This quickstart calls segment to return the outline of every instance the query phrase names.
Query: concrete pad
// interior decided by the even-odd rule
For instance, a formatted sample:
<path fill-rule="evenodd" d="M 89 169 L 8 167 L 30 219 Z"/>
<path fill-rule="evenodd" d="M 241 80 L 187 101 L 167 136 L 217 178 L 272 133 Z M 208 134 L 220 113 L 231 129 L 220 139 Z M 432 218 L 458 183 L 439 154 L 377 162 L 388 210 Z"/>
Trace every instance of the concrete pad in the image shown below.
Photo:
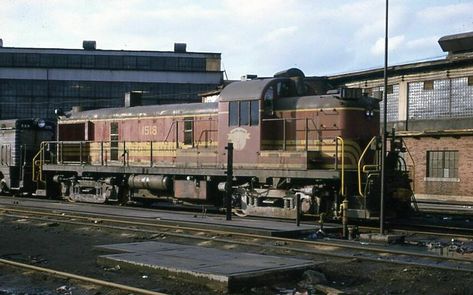
<path fill-rule="evenodd" d="M 156 272 L 162 275 L 170 275 L 182 280 L 205 285 L 213 289 L 231 292 L 248 287 L 265 284 L 282 279 L 287 280 L 294 276 L 300 276 L 305 270 L 315 267 L 316 263 L 310 260 L 297 259 L 281 256 L 274 256 L 228 251 L 210 248 L 153 241 L 132 243 L 97 246 L 101 249 L 120 252 L 124 253 L 99 256 L 98 261 L 102 265 L 113 266 L 118 265 L 140 270 L 142 272 Z"/>

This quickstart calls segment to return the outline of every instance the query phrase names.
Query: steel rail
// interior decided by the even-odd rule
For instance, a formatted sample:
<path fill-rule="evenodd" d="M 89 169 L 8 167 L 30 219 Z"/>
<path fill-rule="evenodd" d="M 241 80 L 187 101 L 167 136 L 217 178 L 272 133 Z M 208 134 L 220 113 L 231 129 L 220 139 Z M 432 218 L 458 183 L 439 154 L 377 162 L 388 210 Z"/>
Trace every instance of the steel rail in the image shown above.
<path fill-rule="evenodd" d="M 125 285 L 102 280 L 60 271 L 52 269 L 35 266 L 14 261 L 0 258 L 0 263 L 3 264 L 24 269 L 50 274 L 55 276 L 67 278 L 89 283 L 100 286 L 112 288 L 144 295 L 167 295 L 167 294 L 144 289 L 129 286 Z"/>
<path fill-rule="evenodd" d="M 133 222 L 100 218 L 83 217 L 74 215 L 66 215 L 50 213 L 44 213 L 44 215 L 49 216 L 53 215 L 58 217 L 65 218 L 84 219 L 88 221 L 115 222 L 119 224 L 146 226 L 154 228 L 159 227 L 163 227 L 183 231 L 187 230 L 192 231 L 204 232 L 233 237 L 238 236 L 255 239 L 273 241 L 296 244 L 312 247 L 330 247 L 334 248 L 356 250 L 366 252 L 375 252 L 385 254 L 431 259 L 438 261 L 454 261 L 471 264 L 473 261 L 455 257 L 447 257 L 431 254 L 417 253 L 410 251 L 403 251 L 383 248 L 369 247 L 358 245 L 348 245 L 341 242 L 335 242 L 298 240 L 286 238 L 263 236 L 255 234 L 239 233 L 239 232 L 197 228 L 177 226 L 161 225 L 151 224 L 143 222 Z M 287 250 L 307 254 L 311 254 L 329 256 L 341 258 L 354 258 L 378 262 L 386 262 L 398 264 L 426 266 L 439 269 L 450 270 L 473 272 L 473 268 L 459 268 L 458 266 L 452 267 L 435 264 L 423 264 L 410 261 L 394 260 L 392 256 L 384 256 L 372 257 L 364 256 L 359 253 L 352 254 L 334 253 L 327 250 L 316 249 L 298 248 L 286 246 L 280 246 L 266 245 L 263 247 L 280 250 Z M 185 238 L 204 240 L 209 240 L 226 244 L 230 243 L 257 247 L 261 248 L 261 242 L 257 243 L 212 237 L 212 238 L 181 233 L 163 232 L 158 232 L 166 235 Z M 124 230 L 156 234 L 156 230 L 150 230 L 106 225 L 102 223 L 86 223 L 85 225 L 101 227 L 119 230 Z M 48 221 L 52 221 L 83 225 L 83 223 L 73 221 L 53 220 L 45 219 Z M 43 213 L 29 212 L 31 214 L 41 214 Z M 22 211 L 24 210 L 12 209 L 16 211 Z M 24 218 L 29 218 L 26 216 L 20 216 Z"/>
<path fill-rule="evenodd" d="M 473 232 L 469 236 L 468 234 L 437 232 L 438 231 L 418 230 L 414 229 L 390 227 L 389 229 L 389 233 L 394 233 L 416 235 L 433 235 L 451 238 L 459 238 L 472 239 L 473 237 Z M 367 230 L 371 232 L 372 231 L 378 230 L 378 227 L 361 226 L 357 227 L 362 230 Z M 437 228 L 433 227 L 432 230 L 439 229 L 450 229 L 448 228 Z"/>
<path fill-rule="evenodd" d="M 443 258 L 439 256 L 431 254 L 415 253 L 390 249 L 363 246 L 346 244 L 342 241 L 338 242 L 332 241 L 296 240 L 298 239 L 279 237 L 258 235 L 258 234 L 245 233 L 234 231 L 213 229 L 185 226 L 150 223 L 139 221 L 122 220 L 99 217 L 95 218 L 88 216 L 87 217 L 78 215 L 65 215 L 57 213 L 38 212 L 25 210 L 13 209 L 7 209 L 11 211 L 17 211 L 25 213 L 36 214 L 65 218 L 69 218 L 87 220 L 93 222 L 105 222 L 114 223 L 137 226 L 145 226 L 155 228 L 165 228 L 183 231 L 191 231 L 206 232 L 224 236 L 228 235 L 246 237 L 244 238 L 263 239 L 280 242 L 287 242 L 296 243 L 304 245 L 315 246 L 342 247 L 347 249 L 368 251 L 372 252 L 387 253 L 402 255 L 408 254 L 427 258 Z M 465 261 L 465 259 L 452 257 L 448 257 L 449 260 Z M 102 224 L 97 224 L 100 226 L 105 226 Z M 159 232 L 169 234 L 169 232 Z M 58 222 L 62 220 L 54 220 Z M 22 216 L 26 218 L 28 216 Z"/>
<path fill-rule="evenodd" d="M 212 229 L 175 225 L 165 225 L 152 223 L 113 219 L 99 217 L 95 218 L 76 215 L 66 215 L 53 213 L 28 211 L 29 210 L 8 209 L 11 211 L 19 211 L 24 213 L 39 214 L 49 216 L 87 220 L 93 222 L 107 222 L 114 223 L 137 226 L 145 226 L 155 228 L 159 228 L 159 227 L 183 231 L 191 231 L 206 232 L 224 236 L 228 235 L 246 237 L 244 238 L 263 239 L 274 241 L 296 243 L 304 245 L 315 246 L 340 247 L 353 250 L 359 250 L 382 253 L 387 253 L 401 255 L 414 255 L 418 257 L 444 259 L 461 261 L 463 262 L 468 260 L 454 257 L 444 257 L 431 254 L 415 253 L 404 251 L 389 249 L 356 245 L 344 244 L 343 241 L 338 242 L 306 240 L 299 240 L 291 238 L 278 237 L 258 235 L 259 234 L 244 233 L 233 231 Z M 105 226 L 102 224 L 94 224 L 100 226 Z M 162 233 L 171 234 L 168 232 L 159 232 Z M 59 222 L 63 222 L 60 220 L 53 220 Z M 92 223 L 86 223 L 86 225 L 90 225 Z M 23 216 L 22 217 L 27 218 L 27 216 Z"/>

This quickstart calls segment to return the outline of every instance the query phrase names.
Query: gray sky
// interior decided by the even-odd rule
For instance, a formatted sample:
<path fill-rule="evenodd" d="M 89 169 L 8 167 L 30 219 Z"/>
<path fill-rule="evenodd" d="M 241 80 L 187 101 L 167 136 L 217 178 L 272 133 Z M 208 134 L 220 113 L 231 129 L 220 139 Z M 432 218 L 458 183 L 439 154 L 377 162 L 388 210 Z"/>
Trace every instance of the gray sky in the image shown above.
<path fill-rule="evenodd" d="M 244 74 L 252 73 L 269 77 L 278 71 L 292 67 L 299 67 L 308 75 L 328 75 L 383 66 L 384 34 L 384 0 L 356 0 L 351 1 L 331 0 L 203 0 L 199 1 L 181 0 L 117 0 L 113 1 L 57 0 L 1 0 L 0 11 L 0 36 L 7 47 L 22 47 L 82 48 L 82 40 L 96 40 L 98 49 L 151 50 L 173 50 L 174 42 L 187 43 L 187 51 L 222 52 L 222 67 L 231 79 L 237 79 Z M 390 65 L 444 56 L 437 42 L 439 37 L 450 34 L 473 31 L 473 0 L 390 0 Z"/>

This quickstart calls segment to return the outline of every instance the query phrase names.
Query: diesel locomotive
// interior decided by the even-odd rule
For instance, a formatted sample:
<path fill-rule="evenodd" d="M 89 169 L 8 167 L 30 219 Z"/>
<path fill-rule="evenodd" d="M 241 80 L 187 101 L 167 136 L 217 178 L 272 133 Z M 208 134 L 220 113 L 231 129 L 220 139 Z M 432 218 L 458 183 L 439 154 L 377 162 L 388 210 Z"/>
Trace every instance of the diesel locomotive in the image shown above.
<path fill-rule="evenodd" d="M 39 119 L 12 119 L 10 120 L 0 120 L 0 193 L 20 195 L 29 194 L 36 189 L 36 185 L 32 180 L 32 160 L 39 149 L 41 142 L 55 139 L 55 122 L 49 120 Z"/>
<path fill-rule="evenodd" d="M 215 102 L 183 104 L 135 106 L 90 110 L 78 110 L 59 116 L 57 124 L 57 140 L 43 142 L 33 160 L 33 178 L 38 184 L 35 194 L 61 197 L 70 200 L 96 203 L 137 201 L 150 202 L 161 200 L 172 201 L 176 203 L 211 204 L 221 208 L 224 201 L 226 183 L 227 145 L 233 143 L 233 162 L 232 203 L 235 214 L 293 218 L 297 208 L 306 213 L 340 217 L 342 201 L 348 202 L 347 215 L 353 218 L 372 218 L 377 216 L 379 211 L 380 132 L 379 101 L 362 93 L 360 89 L 343 88 L 316 96 L 304 79 L 303 73 L 294 69 L 269 78 L 233 82 L 223 88 Z M 389 216 L 403 214 L 410 210 L 411 196 L 408 174 L 401 156 L 403 149 L 401 141 L 393 139 L 387 157 L 386 188 L 386 211 Z"/>

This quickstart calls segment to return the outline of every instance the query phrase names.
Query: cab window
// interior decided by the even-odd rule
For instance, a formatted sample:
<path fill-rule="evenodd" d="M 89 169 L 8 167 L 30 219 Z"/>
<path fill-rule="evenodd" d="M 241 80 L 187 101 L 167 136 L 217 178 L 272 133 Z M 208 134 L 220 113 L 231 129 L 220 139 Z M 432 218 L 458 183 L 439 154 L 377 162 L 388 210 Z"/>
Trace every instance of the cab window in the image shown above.
<path fill-rule="evenodd" d="M 250 118 L 251 120 L 250 125 L 254 126 L 259 125 L 259 101 L 257 100 L 255 100 L 250 102 Z"/>
<path fill-rule="evenodd" d="M 251 101 L 234 101 L 229 103 L 229 126 L 254 126 L 259 125 L 259 100 L 253 100 Z"/>
<path fill-rule="evenodd" d="M 250 101 L 241 101 L 240 104 L 240 125 L 249 125 L 250 119 Z"/>
<path fill-rule="evenodd" d="M 233 101 L 229 103 L 229 126 L 238 126 L 239 122 L 239 102 L 237 101 Z"/>
<path fill-rule="evenodd" d="M 193 118 L 185 118 L 184 123 L 184 144 L 187 145 L 193 145 L 193 124 L 194 126 Z"/>
<path fill-rule="evenodd" d="M 274 114 L 273 113 L 273 106 L 274 94 L 274 90 L 272 86 L 266 90 L 266 91 L 263 97 L 264 105 L 264 110 L 265 114 L 270 115 Z"/>
<path fill-rule="evenodd" d="M 287 97 L 291 96 L 291 86 L 289 82 L 290 81 L 282 81 L 277 83 L 277 89 L 278 97 Z"/>

